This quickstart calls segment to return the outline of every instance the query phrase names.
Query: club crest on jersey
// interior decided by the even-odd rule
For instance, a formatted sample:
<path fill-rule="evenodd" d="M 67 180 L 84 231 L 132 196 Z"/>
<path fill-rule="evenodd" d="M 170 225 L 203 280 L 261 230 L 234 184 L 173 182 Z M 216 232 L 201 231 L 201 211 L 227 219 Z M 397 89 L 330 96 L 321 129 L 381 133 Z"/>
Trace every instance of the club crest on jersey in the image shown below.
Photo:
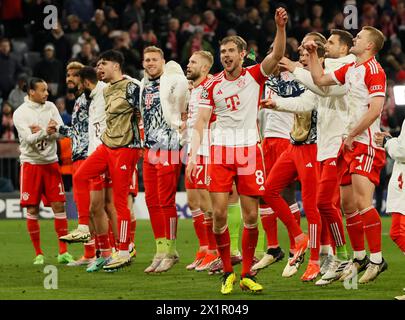
<path fill-rule="evenodd" d="M 207 99 L 209 95 L 208 90 L 205 88 L 203 88 L 200 95 L 200 98 L 205 99 Z"/>
<path fill-rule="evenodd" d="M 246 83 L 246 81 L 244 77 L 241 77 L 238 81 L 237 86 L 240 88 L 244 87 Z"/>

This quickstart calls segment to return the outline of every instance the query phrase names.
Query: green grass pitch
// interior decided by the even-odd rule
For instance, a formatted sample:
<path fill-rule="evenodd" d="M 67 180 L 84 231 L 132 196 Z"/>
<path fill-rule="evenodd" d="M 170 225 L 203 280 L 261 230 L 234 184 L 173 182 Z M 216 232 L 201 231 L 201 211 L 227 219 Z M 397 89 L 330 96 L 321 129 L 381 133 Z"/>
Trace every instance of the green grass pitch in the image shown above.
<path fill-rule="evenodd" d="M 236 283 L 233 294 L 225 297 L 220 294 L 220 276 L 186 271 L 185 266 L 193 260 L 197 244 L 191 220 L 179 220 L 178 233 L 178 250 L 180 254 L 180 262 L 168 273 L 147 275 L 143 271 L 150 261 L 154 252 L 154 242 L 149 221 L 141 220 L 137 221 L 136 241 L 137 255 L 131 266 L 115 273 L 101 272 L 88 275 L 83 268 L 74 268 L 58 265 L 56 261 L 57 249 L 56 236 L 53 227 L 53 221 L 40 220 L 42 245 L 46 259 L 46 265 L 51 264 L 57 266 L 58 274 L 58 290 L 44 289 L 44 266 L 32 266 L 34 252 L 23 220 L 0 220 L 0 299 L 144 299 L 148 300 L 159 299 L 167 300 L 208 299 L 224 300 L 235 299 L 263 299 L 267 300 L 284 299 L 314 299 L 318 300 L 327 299 L 393 299 L 394 296 L 402 294 L 402 289 L 405 285 L 405 274 L 404 270 L 405 258 L 389 237 L 391 218 L 383 218 L 383 246 L 384 256 L 390 267 L 374 282 L 366 285 L 358 285 L 357 289 L 346 290 L 342 283 L 338 282 L 326 287 L 317 287 L 312 283 L 302 283 L 299 278 L 303 273 L 308 260 L 294 277 L 287 279 L 282 278 L 281 274 L 286 262 L 286 258 L 259 273 L 258 278 L 265 289 L 262 294 L 254 295 L 241 291 Z M 284 227 L 279 225 L 279 234 L 280 242 L 285 251 L 288 252 L 288 238 Z M 77 259 L 82 253 L 82 244 L 69 245 L 69 250 Z M 76 226 L 77 221 L 69 221 L 70 230 Z M 237 266 L 235 271 L 239 274 L 241 266 Z M 306 222 L 303 218 L 302 225 L 306 230 Z"/>

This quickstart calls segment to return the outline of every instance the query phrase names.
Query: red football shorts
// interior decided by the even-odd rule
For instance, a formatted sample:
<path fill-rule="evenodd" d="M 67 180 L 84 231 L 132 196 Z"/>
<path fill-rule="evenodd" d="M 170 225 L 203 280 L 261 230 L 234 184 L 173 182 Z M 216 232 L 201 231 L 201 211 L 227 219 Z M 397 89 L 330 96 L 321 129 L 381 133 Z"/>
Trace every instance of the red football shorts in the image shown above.
<path fill-rule="evenodd" d="M 272 137 L 268 137 L 263 140 L 262 145 L 264 161 L 266 176 L 269 174 L 276 161 L 284 151 L 288 149 L 290 143 L 289 139 Z"/>
<path fill-rule="evenodd" d="M 235 181 L 238 193 L 241 195 L 254 196 L 262 196 L 264 193 L 265 174 L 264 169 L 263 158 L 261 148 L 257 145 L 244 147 L 211 146 L 210 163 L 208 166 L 208 174 L 207 183 L 209 192 L 231 192 L 233 181 Z"/>
<path fill-rule="evenodd" d="M 24 163 L 21 165 L 20 176 L 20 205 L 23 207 L 40 205 L 39 204 L 42 198 L 45 205 L 54 202 L 66 202 L 64 187 L 60 172 L 58 162 L 48 164 L 36 164 Z"/>
<path fill-rule="evenodd" d="M 208 157 L 200 155 L 198 155 L 197 158 L 196 171 L 196 175 L 193 179 L 193 181 L 190 181 L 186 176 L 185 181 L 185 188 L 188 189 L 207 189 L 207 183 Z M 187 165 L 189 159 L 187 157 Z"/>
<path fill-rule="evenodd" d="M 356 174 L 361 175 L 366 177 L 373 183 L 377 186 L 380 181 L 380 173 L 385 164 L 386 156 L 384 150 L 377 149 L 365 144 L 357 142 L 353 142 L 353 151 L 349 151 L 345 149 L 341 148 L 341 150 L 345 163 L 346 161 L 347 167 L 344 169 L 340 185 L 351 185 L 351 174 Z"/>

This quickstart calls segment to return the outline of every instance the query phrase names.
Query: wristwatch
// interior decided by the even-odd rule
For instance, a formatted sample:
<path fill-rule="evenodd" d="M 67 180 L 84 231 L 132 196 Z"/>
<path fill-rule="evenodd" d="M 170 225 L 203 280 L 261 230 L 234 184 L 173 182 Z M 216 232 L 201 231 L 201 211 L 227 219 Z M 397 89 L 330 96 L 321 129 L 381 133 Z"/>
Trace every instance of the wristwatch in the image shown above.
<path fill-rule="evenodd" d="M 391 136 L 387 136 L 389 135 L 385 136 L 384 135 L 383 142 L 383 147 L 385 147 L 385 145 L 387 142 L 389 140 L 393 137 Z"/>

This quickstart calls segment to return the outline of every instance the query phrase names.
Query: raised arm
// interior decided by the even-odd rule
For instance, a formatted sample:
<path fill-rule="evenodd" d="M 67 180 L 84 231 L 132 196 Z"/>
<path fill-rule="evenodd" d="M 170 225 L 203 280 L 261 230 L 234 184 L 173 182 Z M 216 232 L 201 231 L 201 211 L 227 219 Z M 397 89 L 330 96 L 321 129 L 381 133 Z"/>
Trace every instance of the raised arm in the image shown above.
<path fill-rule="evenodd" d="M 316 98 L 314 94 L 310 90 L 306 90 L 303 94 L 297 97 L 291 97 L 285 98 L 277 96 L 274 96 L 273 100 L 275 104 L 275 110 L 279 111 L 295 113 L 298 113 L 310 111 L 316 108 Z"/>
<path fill-rule="evenodd" d="M 274 70 L 284 55 L 286 44 L 286 33 L 285 29 L 288 18 L 288 14 L 284 8 L 277 8 L 275 15 L 275 20 L 277 28 L 276 36 L 274 40 L 272 52 L 265 57 L 261 64 L 263 72 L 267 75 L 269 75 L 274 72 Z"/>
<path fill-rule="evenodd" d="M 338 84 L 333 77 L 332 74 L 324 74 L 322 66 L 318 59 L 317 48 L 318 47 L 315 41 L 309 41 L 304 44 L 305 49 L 307 50 L 310 56 L 309 63 L 309 68 L 312 77 L 315 84 L 319 86 L 328 86 Z"/>

